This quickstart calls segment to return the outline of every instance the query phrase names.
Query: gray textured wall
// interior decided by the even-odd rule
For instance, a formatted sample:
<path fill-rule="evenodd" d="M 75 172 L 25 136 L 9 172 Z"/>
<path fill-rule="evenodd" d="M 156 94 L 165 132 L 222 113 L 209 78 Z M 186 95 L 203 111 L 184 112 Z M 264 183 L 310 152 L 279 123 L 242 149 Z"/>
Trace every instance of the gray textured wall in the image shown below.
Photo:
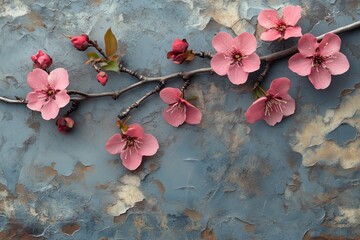
<path fill-rule="evenodd" d="M 296 100 L 296 113 L 275 127 L 270 127 L 263 122 L 250 125 L 245 122 L 244 113 L 252 101 L 250 82 L 242 86 L 234 86 L 224 77 L 206 74 L 195 78 L 188 91 L 199 97 L 195 104 L 203 111 L 203 122 L 197 126 L 185 125 L 176 129 L 165 123 L 161 116 L 164 104 L 155 94 L 132 114 L 131 121 L 141 123 L 147 131 L 157 137 L 161 148 L 155 156 L 147 158 L 137 172 L 125 171 L 117 156 L 108 154 L 104 148 L 106 140 L 117 131 L 115 125 L 116 115 L 153 86 L 147 86 L 122 96 L 117 102 L 109 98 L 84 101 L 74 116 L 77 126 L 74 132 L 65 136 L 58 133 L 53 121 L 44 121 L 38 112 L 32 112 L 23 105 L 11 105 L 0 103 L 0 239 L 238 239 L 359 239 L 360 210 L 359 205 L 360 164 L 359 111 L 360 89 L 358 83 L 360 79 L 359 48 L 360 30 L 342 34 L 342 51 L 350 61 L 350 70 L 341 76 L 333 76 L 329 89 L 316 91 L 307 79 L 299 76 L 287 69 L 287 58 L 272 65 L 266 84 L 276 77 L 287 76 L 292 82 L 290 93 Z M 209 59 L 198 59 L 192 63 L 179 66 L 171 63 L 165 56 L 175 38 L 186 38 L 194 50 L 213 51 L 211 41 L 215 33 L 224 30 L 234 35 L 246 31 L 257 34 L 256 17 L 261 10 L 269 7 L 279 9 L 287 5 L 286 1 L 268 0 L 237 1 L 221 0 L 90 0 L 86 1 L 24 0 L 0 0 L 0 95 L 10 97 L 26 95 L 30 90 L 26 83 L 26 76 L 32 69 L 31 56 L 40 48 L 53 57 L 53 67 L 65 67 L 69 72 L 71 84 L 69 88 L 92 92 L 99 92 L 122 88 L 136 80 L 124 74 L 112 74 L 105 88 L 96 82 L 94 70 L 83 64 L 87 55 L 74 50 L 63 34 L 75 35 L 83 32 L 102 43 L 102 35 L 110 26 L 118 39 L 123 62 L 129 67 L 147 75 L 154 76 L 209 66 Z M 291 4 L 299 4 L 303 9 L 303 16 L 299 23 L 304 31 L 318 35 L 360 19 L 359 4 L 357 0 L 298 1 L 292 0 Z M 281 43 L 261 43 L 258 49 L 259 56 L 296 44 L 296 39 Z M 181 86 L 181 80 L 171 82 L 171 86 Z"/>

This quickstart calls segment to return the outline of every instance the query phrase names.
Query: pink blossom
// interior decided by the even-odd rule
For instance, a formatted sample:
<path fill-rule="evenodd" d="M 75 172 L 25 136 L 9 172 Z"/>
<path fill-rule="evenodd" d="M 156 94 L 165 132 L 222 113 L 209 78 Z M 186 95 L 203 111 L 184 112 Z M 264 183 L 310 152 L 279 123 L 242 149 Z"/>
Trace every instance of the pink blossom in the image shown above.
<path fill-rule="evenodd" d="M 59 108 L 61 108 L 68 104 L 70 100 L 70 97 L 67 93 L 65 88 L 69 85 L 68 74 L 66 70 L 62 68 L 58 68 L 54 70 L 49 74 L 45 71 L 41 69 L 37 68 L 28 74 L 27 82 L 30 87 L 34 91 L 27 94 L 26 99 L 28 108 L 35 111 L 40 111 L 43 119 L 47 120 L 56 118 L 59 112 Z"/>
<path fill-rule="evenodd" d="M 283 15 L 281 19 L 278 14 L 275 10 L 265 10 L 261 11 L 258 17 L 258 23 L 262 26 L 266 28 L 266 31 L 261 34 L 260 39 L 266 41 L 273 41 L 277 39 L 287 39 L 293 37 L 298 37 L 302 36 L 301 27 L 295 26 L 301 17 L 301 6 L 286 6 L 282 11 Z"/>
<path fill-rule="evenodd" d="M 339 52 L 341 45 L 341 39 L 336 34 L 328 33 L 324 37 L 320 43 L 318 43 L 316 38 L 311 34 L 306 34 L 299 39 L 298 48 L 299 52 L 290 58 L 288 64 L 290 70 L 301 76 L 307 76 L 316 89 L 325 89 L 330 85 L 331 79 L 331 75 L 337 75 L 345 73 L 350 67 L 349 63 L 345 55 Z"/>
<path fill-rule="evenodd" d="M 112 154 L 120 154 L 120 157 L 125 168 L 132 170 L 137 169 L 140 165 L 142 161 L 142 156 L 152 156 L 158 151 L 159 145 L 156 139 L 153 135 L 149 134 L 145 134 L 143 127 L 139 124 L 132 124 L 127 127 L 127 130 L 122 133 L 118 133 L 111 136 L 108 140 L 105 147 L 108 152 Z"/>
<path fill-rule="evenodd" d="M 213 39 L 212 44 L 217 52 L 211 60 L 211 67 L 218 75 L 222 76 L 227 74 L 229 79 L 232 83 L 238 85 L 247 82 L 248 74 L 257 70 L 260 68 L 260 60 L 259 56 L 255 52 L 257 47 L 257 43 L 255 38 L 252 34 L 245 32 L 234 38 L 229 34 L 225 32 L 219 32 Z"/>
<path fill-rule="evenodd" d="M 73 45 L 77 50 L 81 51 L 85 51 L 89 46 L 89 39 L 88 35 L 84 34 L 83 34 L 79 36 L 74 36 L 70 37 L 70 39 Z"/>
<path fill-rule="evenodd" d="M 187 39 L 175 39 L 172 46 L 172 51 L 171 51 L 167 53 L 167 57 L 168 59 L 172 59 L 173 62 L 177 64 L 180 64 L 187 60 L 192 60 L 194 57 L 194 55 L 191 50 L 187 50 L 189 45 L 186 40 Z"/>
<path fill-rule="evenodd" d="M 163 101 L 170 105 L 163 111 L 163 116 L 166 122 L 175 127 L 177 127 L 181 125 L 185 122 L 189 124 L 199 124 L 202 117 L 202 113 L 198 109 L 183 98 L 183 94 L 179 89 L 167 87 L 160 91 L 160 96 Z"/>
<path fill-rule="evenodd" d="M 249 107 L 245 114 L 248 123 L 254 123 L 259 120 L 264 119 L 270 126 L 274 126 L 274 125 L 282 120 L 283 116 L 288 116 L 293 114 L 295 110 L 295 102 L 293 98 L 288 94 L 290 87 L 290 80 L 284 77 L 282 78 L 278 78 L 272 81 L 270 87 L 265 96 L 258 99 Z"/>
<path fill-rule="evenodd" d="M 37 68 L 46 69 L 51 66 L 52 62 L 52 58 L 41 50 L 39 50 L 35 55 L 31 56 L 32 61 L 34 62 L 34 68 Z"/>

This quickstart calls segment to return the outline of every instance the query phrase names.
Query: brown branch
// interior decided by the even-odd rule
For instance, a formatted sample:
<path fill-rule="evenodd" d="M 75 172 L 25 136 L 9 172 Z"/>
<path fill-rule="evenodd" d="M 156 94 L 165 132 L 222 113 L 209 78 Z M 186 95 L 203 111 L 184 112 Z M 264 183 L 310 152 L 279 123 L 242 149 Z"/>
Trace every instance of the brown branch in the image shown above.
<path fill-rule="evenodd" d="M 146 77 L 140 74 L 139 73 L 129 69 L 125 67 L 120 63 L 118 65 L 121 73 L 122 72 L 123 72 L 135 77 L 141 81 L 147 80 L 146 79 Z"/>
<path fill-rule="evenodd" d="M 93 40 L 89 40 L 88 43 L 89 41 L 90 46 L 94 47 L 106 60 L 109 60 L 105 53 L 103 52 L 102 48 L 98 45 L 97 41 Z"/>
<path fill-rule="evenodd" d="M 194 55 L 201 58 L 210 58 L 210 60 L 213 56 L 214 55 L 210 52 L 207 52 L 202 51 L 198 52 L 193 52 Z"/>

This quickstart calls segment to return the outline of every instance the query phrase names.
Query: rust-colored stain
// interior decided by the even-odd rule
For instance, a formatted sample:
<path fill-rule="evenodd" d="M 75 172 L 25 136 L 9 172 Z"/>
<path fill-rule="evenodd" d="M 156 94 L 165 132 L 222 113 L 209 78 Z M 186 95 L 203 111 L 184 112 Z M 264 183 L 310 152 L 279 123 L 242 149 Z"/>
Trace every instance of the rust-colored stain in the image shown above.
<path fill-rule="evenodd" d="M 163 195 L 166 189 L 165 188 L 162 182 L 157 179 L 154 179 L 153 182 L 158 188 L 160 193 L 162 194 L 160 195 Z"/>
<path fill-rule="evenodd" d="M 62 231 L 65 235 L 69 236 L 73 236 L 80 228 L 79 224 L 77 223 L 71 223 L 67 224 L 62 227 Z"/>
<path fill-rule="evenodd" d="M 27 119 L 26 123 L 28 127 L 32 129 L 36 132 L 38 132 L 40 127 L 40 123 L 38 121 L 37 122 L 35 117 L 36 113 L 33 111 L 32 111 L 30 116 Z"/>
<path fill-rule="evenodd" d="M 18 195 L 18 197 L 19 201 L 25 205 L 26 205 L 31 201 L 35 201 L 37 199 L 35 194 L 26 190 L 24 185 L 22 184 L 17 183 L 15 187 L 15 190 Z"/>
<path fill-rule="evenodd" d="M 69 184 L 76 181 L 77 182 L 82 180 L 85 179 L 85 174 L 88 172 L 93 171 L 93 167 L 91 166 L 86 166 L 81 163 L 82 162 L 77 162 L 77 163 L 74 170 L 72 174 L 68 176 L 61 176 L 61 178 L 65 184 Z"/>
<path fill-rule="evenodd" d="M 201 213 L 197 211 L 192 209 L 187 208 L 184 210 L 184 214 L 189 217 L 192 221 L 197 221 L 201 220 L 203 216 L 202 215 Z"/>
<path fill-rule="evenodd" d="M 126 215 L 128 214 L 122 214 L 118 216 L 114 216 L 114 220 L 113 218 L 114 223 L 119 224 L 124 224 L 126 221 L 128 216 Z"/>
<path fill-rule="evenodd" d="M 102 0 L 91 0 L 94 4 L 99 5 L 102 3 Z"/>
<path fill-rule="evenodd" d="M 250 233 L 254 233 L 256 228 L 255 229 L 255 225 L 246 223 L 244 227 L 247 232 Z"/>
<path fill-rule="evenodd" d="M 213 229 L 208 228 L 208 225 L 201 233 L 201 240 L 215 240 L 217 239 L 215 234 L 213 230 Z"/>
<path fill-rule="evenodd" d="M 28 229 L 21 225 L 16 223 L 10 223 L 7 225 L 7 229 L 0 232 L 0 239 L 3 240 L 45 240 L 47 239 L 41 236 L 37 237 L 33 236 L 37 234 L 30 232 L 30 228 Z"/>
<path fill-rule="evenodd" d="M 38 27 L 43 27 L 43 21 L 41 17 L 38 13 L 32 11 L 26 15 L 27 17 L 30 21 L 30 23 L 25 24 L 24 27 L 30 32 L 36 31 L 35 30 L 35 28 Z"/>

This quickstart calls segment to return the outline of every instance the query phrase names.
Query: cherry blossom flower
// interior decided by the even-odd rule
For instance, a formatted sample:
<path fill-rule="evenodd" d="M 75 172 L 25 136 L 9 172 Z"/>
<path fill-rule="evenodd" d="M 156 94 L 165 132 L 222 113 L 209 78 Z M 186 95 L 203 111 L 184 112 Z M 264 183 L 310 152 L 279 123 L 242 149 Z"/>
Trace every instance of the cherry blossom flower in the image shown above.
<path fill-rule="evenodd" d="M 290 80 L 284 77 L 282 78 L 278 78 L 272 81 L 270 87 L 265 96 L 258 99 L 249 107 L 245 114 L 248 123 L 254 123 L 259 120 L 264 119 L 270 126 L 274 126 L 274 125 L 282 120 L 283 116 L 288 116 L 293 114 L 295 110 L 295 102 L 293 98 L 288 94 L 290 87 Z"/>
<path fill-rule="evenodd" d="M 28 74 L 27 82 L 30 87 L 34 91 L 27 94 L 26 99 L 28 108 L 35 111 L 40 111 L 43 119 L 48 120 L 56 118 L 59 112 L 59 109 L 67 105 L 70 101 L 70 97 L 67 93 L 66 87 L 69 85 L 68 74 L 66 70 L 62 68 L 58 68 L 54 70 L 49 74 L 45 71 L 41 69 L 37 68 Z"/>
<path fill-rule="evenodd" d="M 167 87 L 160 91 L 160 96 L 163 101 L 170 105 L 163 111 L 163 116 L 166 122 L 175 127 L 177 127 L 181 125 L 185 122 L 189 124 L 199 124 L 202 117 L 202 113 L 194 106 L 183 98 L 183 94 L 179 89 Z"/>
<path fill-rule="evenodd" d="M 36 54 L 31 56 L 31 58 L 34 64 L 34 68 L 40 68 L 45 70 L 46 69 L 51 66 L 52 62 L 52 58 L 47 54 L 45 53 L 41 50 L 39 50 Z"/>
<path fill-rule="evenodd" d="M 180 64 L 187 60 L 189 61 L 194 59 L 194 55 L 191 50 L 187 50 L 189 45 L 186 40 L 187 39 L 175 39 L 172 46 L 172 51 L 171 51 L 167 53 L 167 57 L 168 59 L 172 59 L 173 62 L 177 64 Z"/>
<path fill-rule="evenodd" d="M 234 38 L 229 34 L 225 32 L 221 32 L 216 34 L 212 41 L 213 46 L 217 52 L 211 60 L 211 67 L 219 76 L 228 75 L 229 80 L 233 83 L 238 85 L 247 82 L 248 74 L 257 70 L 260 68 L 260 58 L 255 52 L 257 45 L 256 39 L 252 34 L 245 32 Z"/>
<path fill-rule="evenodd" d="M 283 15 L 281 19 L 278 14 L 275 10 L 265 10 L 261 11 L 258 17 L 258 23 L 262 26 L 266 28 L 266 31 L 261 34 L 260 39 L 266 41 L 273 41 L 277 39 L 287 39 L 293 37 L 298 37 L 302 36 L 301 27 L 295 26 L 301 17 L 301 6 L 286 6 L 282 11 Z"/>
<path fill-rule="evenodd" d="M 143 127 L 139 124 L 132 124 L 126 127 L 126 131 L 112 135 L 108 140 L 105 147 L 108 152 L 112 154 L 120 154 L 120 157 L 125 168 L 130 170 L 134 170 L 138 168 L 142 161 L 142 156 L 150 156 L 155 155 L 159 147 L 158 142 L 154 136 L 150 134 L 145 134 Z"/>
<path fill-rule="evenodd" d="M 330 85 L 331 79 L 331 75 L 337 75 L 345 73 L 350 67 L 349 63 L 345 55 L 339 52 L 341 45 L 341 39 L 336 34 L 328 33 L 324 37 L 320 43 L 318 43 L 316 38 L 311 34 L 306 34 L 299 39 L 298 48 L 299 52 L 290 58 L 288 64 L 290 70 L 301 76 L 308 76 L 310 81 L 316 89 L 325 89 Z"/>

